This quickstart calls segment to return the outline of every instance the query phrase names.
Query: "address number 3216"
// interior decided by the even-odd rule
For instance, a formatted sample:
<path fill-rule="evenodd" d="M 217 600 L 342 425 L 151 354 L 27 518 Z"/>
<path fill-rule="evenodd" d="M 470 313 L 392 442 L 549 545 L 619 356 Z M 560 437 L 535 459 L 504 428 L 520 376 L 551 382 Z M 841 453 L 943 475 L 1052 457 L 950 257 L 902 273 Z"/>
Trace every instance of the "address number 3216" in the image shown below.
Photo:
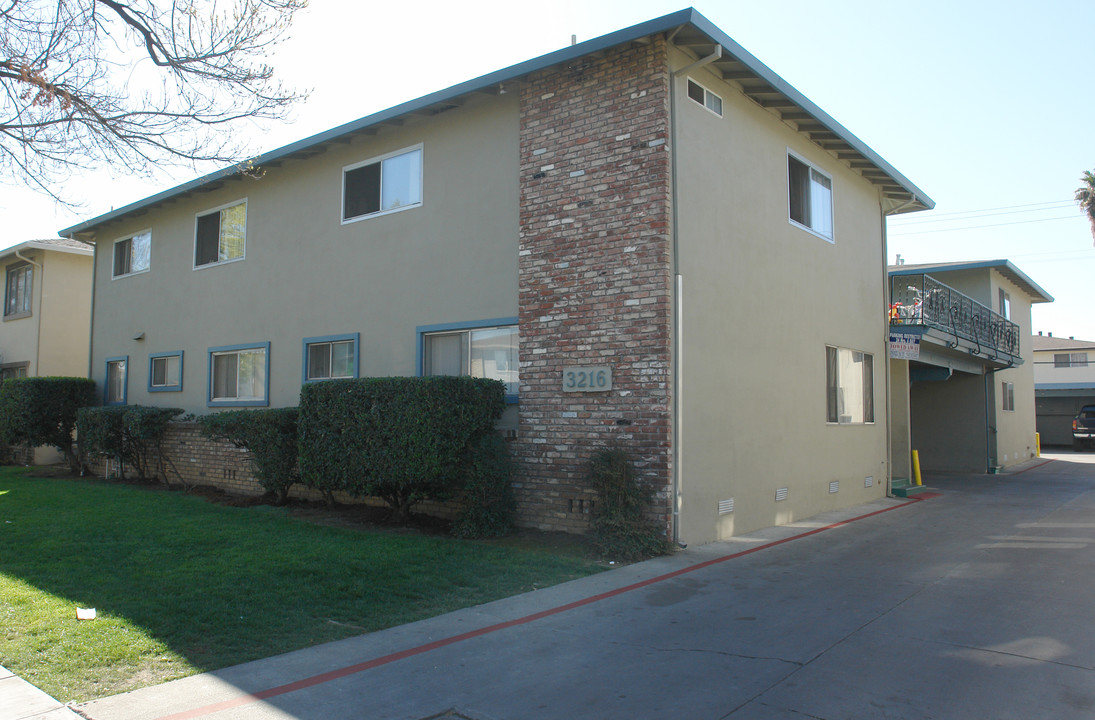
<path fill-rule="evenodd" d="M 612 372 L 610 366 L 597 366 L 595 367 L 572 367 L 563 369 L 563 392 L 600 392 L 612 390 Z"/>

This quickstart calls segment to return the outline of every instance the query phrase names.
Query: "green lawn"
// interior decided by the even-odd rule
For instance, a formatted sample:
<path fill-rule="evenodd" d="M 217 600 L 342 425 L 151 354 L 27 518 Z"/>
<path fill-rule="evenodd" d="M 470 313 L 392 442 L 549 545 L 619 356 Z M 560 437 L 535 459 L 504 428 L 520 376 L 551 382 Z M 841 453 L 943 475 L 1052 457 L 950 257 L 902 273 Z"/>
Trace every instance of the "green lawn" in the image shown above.
<path fill-rule="evenodd" d="M 24 469 L 0 467 L 0 663 L 62 701 L 82 701 L 420 619 L 597 572 L 601 568 L 584 554 L 510 543 L 464 541 L 409 532 L 372 532 L 320 525 L 292 517 L 286 508 L 220 506 L 189 495 L 97 481 L 29 477 Z M 76 608 L 97 608 L 96 620 L 77 621 Z"/>

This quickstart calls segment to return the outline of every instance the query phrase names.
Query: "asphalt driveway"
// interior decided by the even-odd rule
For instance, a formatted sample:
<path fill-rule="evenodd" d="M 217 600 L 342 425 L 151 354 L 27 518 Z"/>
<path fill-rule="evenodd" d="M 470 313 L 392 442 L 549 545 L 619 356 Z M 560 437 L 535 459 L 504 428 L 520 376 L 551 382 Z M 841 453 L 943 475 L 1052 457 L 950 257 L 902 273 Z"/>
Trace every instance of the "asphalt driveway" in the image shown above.
<path fill-rule="evenodd" d="M 91 702 L 74 708 L 92 720 L 331 718 L 405 719 L 648 718 L 825 718 L 995 718 L 1095 718 L 1095 454 L 1063 453 L 1042 458 L 1008 474 L 927 478 L 937 495 L 916 502 L 893 499 L 716 544 L 434 619 Z"/>

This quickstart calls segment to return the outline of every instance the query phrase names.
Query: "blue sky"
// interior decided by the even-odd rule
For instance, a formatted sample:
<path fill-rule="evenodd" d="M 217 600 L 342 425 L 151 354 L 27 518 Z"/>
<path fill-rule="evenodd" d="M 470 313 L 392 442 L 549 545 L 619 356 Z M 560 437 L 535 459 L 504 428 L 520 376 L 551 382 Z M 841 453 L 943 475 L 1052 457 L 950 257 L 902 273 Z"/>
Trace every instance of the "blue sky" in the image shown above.
<path fill-rule="evenodd" d="M 1095 272 L 1095 249 L 1087 221 L 1071 200 L 1083 170 L 1095 170 L 1095 94 L 1091 90 L 1091 34 L 1095 24 L 1095 3 L 1090 0 L 958 0 L 919 0 L 913 3 L 837 0 L 826 4 L 793 0 L 774 3 L 698 0 L 695 8 L 856 135 L 936 201 L 936 209 L 890 222 L 890 261 L 899 253 L 909 263 L 1008 258 L 1057 300 L 1034 308 L 1034 330 L 1095 341 L 1095 319 L 1090 290 Z M 559 0 L 555 2 L 452 2 L 352 3 L 315 0 L 293 25 L 292 36 L 271 59 L 281 77 L 291 85 L 313 89 L 308 101 L 294 111 L 291 123 L 252 127 L 254 151 L 267 151 L 367 114 L 568 45 L 572 34 L 584 40 L 686 7 L 682 3 L 653 0 Z M 72 176 L 63 191 L 85 205 L 74 211 L 6 183 L 0 201 L 4 246 L 54 234 L 58 230 L 188 180 L 212 168 L 176 168 L 149 181 L 113 176 L 109 169 Z"/>

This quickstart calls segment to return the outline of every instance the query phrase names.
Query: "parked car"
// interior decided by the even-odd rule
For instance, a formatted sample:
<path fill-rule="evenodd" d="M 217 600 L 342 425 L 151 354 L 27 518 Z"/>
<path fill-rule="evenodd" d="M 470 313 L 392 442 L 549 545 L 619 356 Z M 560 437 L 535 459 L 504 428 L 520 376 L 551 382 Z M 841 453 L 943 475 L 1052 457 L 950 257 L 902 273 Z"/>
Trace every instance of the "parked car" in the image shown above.
<path fill-rule="evenodd" d="M 1095 405 L 1084 405 L 1073 420 L 1073 448 L 1076 452 L 1084 447 L 1092 447 L 1095 443 Z"/>

